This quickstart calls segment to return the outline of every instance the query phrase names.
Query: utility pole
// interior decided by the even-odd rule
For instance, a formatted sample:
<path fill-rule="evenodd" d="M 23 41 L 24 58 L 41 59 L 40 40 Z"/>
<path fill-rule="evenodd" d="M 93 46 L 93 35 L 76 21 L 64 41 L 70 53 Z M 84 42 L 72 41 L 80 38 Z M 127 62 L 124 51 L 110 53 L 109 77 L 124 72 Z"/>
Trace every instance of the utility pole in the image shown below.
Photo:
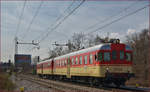
<path fill-rule="evenodd" d="M 19 38 L 15 37 L 15 54 L 18 54 L 18 45 L 17 42 L 18 44 L 18 39 Z"/>
<path fill-rule="evenodd" d="M 18 44 L 21 44 L 26 45 L 24 44 L 29 45 L 37 45 L 35 46 L 39 45 L 39 43 L 35 43 L 34 40 L 30 43 L 20 42 L 18 42 L 18 38 L 16 36 L 15 39 L 15 54 L 18 54 Z"/>
<path fill-rule="evenodd" d="M 57 44 L 56 42 L 53 44 L 51 45 L 62 46 L 68 46 L 68 44 Z"/>
<path fill-rule="evenodd" d="M 60 46 L 68 46 L 69 51 L 71 51 L 73 47 L 74 48 L 75 48 L 71 42 L 69 39 L 67 44 L 59 44 L 55 42 L 55 43 L 51 45 Z"/>
<path fill-rule="evenodd" d="M 29 43 L 28 41 L 28 43 L 24 42 L 18 42 L 18 38 L 16 36 L 15 39 L 15 49 L 14 62 L 16 67 L 16 57 L 15 57 L 18 53 L 18 44 L 27 45 L 37 45 L 35 46 L 39 45 L 39 43 L 35 43 L 33 39 L 33 41 Z"/>

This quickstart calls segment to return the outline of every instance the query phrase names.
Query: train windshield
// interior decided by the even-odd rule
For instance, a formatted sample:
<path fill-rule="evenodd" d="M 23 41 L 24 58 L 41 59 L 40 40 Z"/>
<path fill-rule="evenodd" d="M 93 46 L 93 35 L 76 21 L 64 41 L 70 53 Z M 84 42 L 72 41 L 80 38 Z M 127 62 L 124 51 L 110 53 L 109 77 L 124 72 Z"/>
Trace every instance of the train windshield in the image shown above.
<path fill-rule="evenodd" d="M 104 61 L 110 61 L 110 52 L 104 52 Z"/>
<path fill-rule="evenodd" d="M 102 61 L 103 59 L 103 54 L 104 53 L 100 52 L 98 54 L 98 61 Z"/>
<path fill-rule="evenodd" d="M 131 53 L 126 53 L 126 61 L 131 61 Z"/>
<path fill-rule="evenodd" d="M 117 58 L 117 53 L 114 49 L 112 52 L 112 60 L 116 60 Z"/>
<path fill-rule="evenodd" d="M 120 51 L 120 60 L 124 60 L 124 51 Z"/>

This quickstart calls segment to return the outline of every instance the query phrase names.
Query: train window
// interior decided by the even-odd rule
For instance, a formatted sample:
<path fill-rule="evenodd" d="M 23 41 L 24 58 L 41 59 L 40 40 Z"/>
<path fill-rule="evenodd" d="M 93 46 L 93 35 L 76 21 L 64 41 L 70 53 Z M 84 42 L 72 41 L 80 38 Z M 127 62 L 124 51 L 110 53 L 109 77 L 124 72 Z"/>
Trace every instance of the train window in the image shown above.
<path fill-rule="evenodd" d="M 124 51 L 120 51 L 120 60 L 123 60 L 124 58 Z"/>
<path fill-rule="evenodd" d="M 63 64 L 65 67 L 65 61 L 64 59 Z"/>
<path fill-rule="evenodd" d="M 74 65 L 74 58 L 72 58 L 72 65 Z"/>
<path fill-rule="evenodd" d="M 98 61 L 102 61 L 103 59 L 103 54 L 104 53 L 100 52 L 98 54 Z"/>
<path fill-rule="evenodd" d="M 48 68 L 50 65 L 50 63 L 48 63 Z"/>
<path fill-rule="evenodd" d="M 87 56 L 84 56 L 84 64 L 87 64 Z"/>
<path fill-rule="evenodd" d="M 91 53 L 90 55 L 90 64 L 94 63 L 93 62 L 93 57 Z"/>
<path fill-rule="evenodd" d="M 64 61 L 62 61 L 61 65 L 64 66 Z"/>
<path fill-rule="evenodd" d="M 65 60 L 65 67 L 67 64 L 67 60 Z"/>
<path fill-rule="evenodd" d="M 126 59 L 127 61 L 131 61 L 131 53 L 126 53 Z"/>
<path fill-rule="evenodd" d="M 60 66 L 60 61 L 58 62 L 59 64 L 59 68 Z"/>
<path fill-rule="evenodd" d="M 110 61 L 110 52 L 104 52 L 104 61 Z"/>
<path fill-rule="evenodd" d="M 59 62 L 59 68 L 61 65 L 60 60 Z"/>
<path fill-rule="evenodd" d="M 76 64 L 78 64 L 78 57 L 76 57 Z"/>
<path fill-rule="evenodd" d="M 117 52 L 113 50 L 112 53 L 112 60 L 116 60 L 117 58 Z"/>
<path fill-rule="evenodd" d="M 80 56 L 80 62 L 78 63 L 82 64 L 82 56 Z"/>
<path fill-rule="evenodd" d="M 127 50 L 132 50 L 132 48 L 130 46 L 126 45 L 125 48 Z"/>
<path fill-rule="evenodd" d="M 61 66 L 63 66 L 63 61 L 61 61 Z"/>
<path fill-rule="evenodd" d="M 110 45 L 105 45 L 101 47 L 100 50 L 111 50 L 111 49 Z"/>
<path fill-rule="evenodd" d="M 65 59 L 63 62 L 63 66 L 65 66 Z"/>
<path fill-rule="evenodd" d="M 63 66 L 65 66 L 65 60 L 63 60 Z"/>

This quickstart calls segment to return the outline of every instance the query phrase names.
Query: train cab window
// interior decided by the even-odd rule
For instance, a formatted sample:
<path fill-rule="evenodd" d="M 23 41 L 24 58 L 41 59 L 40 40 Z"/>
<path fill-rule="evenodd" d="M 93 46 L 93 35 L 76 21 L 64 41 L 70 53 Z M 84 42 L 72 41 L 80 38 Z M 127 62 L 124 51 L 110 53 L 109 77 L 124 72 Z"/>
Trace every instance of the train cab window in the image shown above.
<path fill-rule="evenodd" d="M 91 53 L 90 55 L 90 64 L 94 63 L 93 62 L 93 57 Z"/>
<path fill-rule="evenodd" d="M 87 56 L 84 56 L 84 64 L 87 64 Z"/>
<path fill-rule="evenodd" d="M 98 61 L 102 61 L 103 59 L 103 54 L 104 53 L 100 52 L 98 54 Z"/>
<path fill-rule="evenodd" d="M 74 58 L 72 58 L 72 65 L 74 65 Z"/>
<path fill-rule="evenodd" d="M 116 60 L 117 58 L 117 52 L 113 50 L 112 53 L 112 60 Z"/>
<path fill-rule="evenodd" d="M 80 62 L 78 63 L 82 64 L 82 56 L 80 56 Z"/>
<path fill-rule="evenodd" d="M 124 51 L 120 51 L 120 60 L 123 60 L 124 58 Z"/>
<path fill-rule="evenodd" d="M 76 57 L 76 64 L 78 64 L 78 57 Z"/>
<path fill-rule="evenodd" d="M 110 61 L 110 52 L 104 52 L 104 61 Z"/>
<path fill-rule="evenodd" d="M 131 61 L 131 53 L 126 53 L 126 59 L 127 61 Z"/>

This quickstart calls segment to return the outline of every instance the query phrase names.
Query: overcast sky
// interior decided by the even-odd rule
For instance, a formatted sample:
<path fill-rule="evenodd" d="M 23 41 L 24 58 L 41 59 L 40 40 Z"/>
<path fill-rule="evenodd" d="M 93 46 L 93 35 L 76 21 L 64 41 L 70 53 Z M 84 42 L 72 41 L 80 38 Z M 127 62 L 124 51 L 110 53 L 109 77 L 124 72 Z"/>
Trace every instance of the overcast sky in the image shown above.
<path fill-rule="evenodd" d="M 56 41 L 60 43 L 68 42 L 66 41 L 74 34 L 72 33 L 82 32 L 87 33 L 93 31 L 98 28 L 99 28 L 108 23 L 119 18 L 137 10 L 147 5 L 148 5 L 148 1 L 126 1 L 120 2 L 116 1 L 112 2 L 108 1 L 86 1 L 71 15 L 64 21 L 62 23 L 58 28 L 49 34 L 47 38 L 43 40 L 40 44 L 40 48 L 39 50 L 35 49 L 31 49 L 35 46 L 27 45 L 19 45 L 19 53 L 30 54 L 33 56 L 40 55 L 42 59 L 48 56 L 48 48 L 53 48 L 52 44 Z M 48 26 L 51 30 L 59 21 L 57 23 L 55 22 L 57 18 L 61 16 L 65 16 L 77 6 L 80 4 L 80 1 L 42 1 L 44 2 L 38 1 L 35 2 L 27 1 L 25 5 L 24 11 L 22 15 L 23 15 L 21 19 L 19 29 L 17 33 L 18 38 L 20 42 L 31 42 L 32 40 L 39 41 L 50 30 L 47 30 Z M 19 18 L 23 9 L 24 1 L 14 2 L 16 1 L 10 2 L 12 1 L 1 1 L 1 54 L 1 61 L 8 61 L 9 58 L 13 60 L 14 52 L 14 39 L 17 28 L 18 22 L 19 22 Z M 120 38 L 122 42 L 125 41 L 125 37 L 136 32 L 140 32 L 143 28 L 148 28 L 149 22 L 149 9 L 148 7 L 144 9 L 115 23 L 112 24 L 92 34 L 94 34 L 94 35 L 98 34 L 103 37 L 105 37 L 109 31 L 110 37 L 119 38 Z M 31 26 L 30 30 L 27 30 L 30 24 L 32 19 L 36 12 L 41 3 L 41 7 Z M 67 8 L 71 5 L 72 5 L 69 9 Z M 62 17 L 60 21 L 64 18 Z M 116 17 L 111 17 L 114 16 Z M 108 21 L 103 21 L 106 20 Z"/>

